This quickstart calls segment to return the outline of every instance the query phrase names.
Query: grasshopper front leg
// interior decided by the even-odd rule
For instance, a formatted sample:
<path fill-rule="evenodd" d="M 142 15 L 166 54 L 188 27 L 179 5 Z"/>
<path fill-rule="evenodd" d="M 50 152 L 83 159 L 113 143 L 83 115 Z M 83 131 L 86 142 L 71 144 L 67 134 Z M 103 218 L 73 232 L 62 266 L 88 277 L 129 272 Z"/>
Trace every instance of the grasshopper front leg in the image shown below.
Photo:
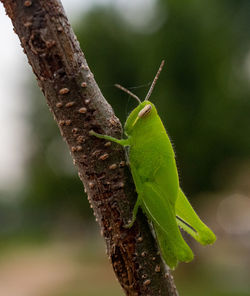
<path fill-rule="evenodd" d="M 94 132 L 92 129 L 89 133 L 89 134 L 101 139 L 103 139 L 114 142 L 123 146 L 129 146 L 129 139 L 118 139 L 111 136 L 105 135 L 104 135 Z"/>

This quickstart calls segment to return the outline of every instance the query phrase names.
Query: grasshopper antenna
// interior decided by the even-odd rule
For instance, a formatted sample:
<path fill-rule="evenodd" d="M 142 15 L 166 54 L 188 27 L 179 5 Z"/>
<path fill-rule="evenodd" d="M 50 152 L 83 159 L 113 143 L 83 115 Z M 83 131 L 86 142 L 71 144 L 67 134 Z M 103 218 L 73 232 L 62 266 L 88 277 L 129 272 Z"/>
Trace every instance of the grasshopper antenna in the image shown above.
<path fill-rule="evenodd" d="M 148 92 L 144 101 L 150 100 L 149 99 L 153 91 L 155 85 L 158 79 L 164 65 L 165 61 L 163 59 L 162 61 L 159 68 L 157 73 L 152 83 Z"/>
<path fill-rule="evenodd" d="M 115 84 L 115 86 L 131 96 L 136 99 L 139 103 L 140 105 L 141 103 L 141 101 L 138 96 L 137 96 L 127 89 L 122 86 L 118 84 Z"/>

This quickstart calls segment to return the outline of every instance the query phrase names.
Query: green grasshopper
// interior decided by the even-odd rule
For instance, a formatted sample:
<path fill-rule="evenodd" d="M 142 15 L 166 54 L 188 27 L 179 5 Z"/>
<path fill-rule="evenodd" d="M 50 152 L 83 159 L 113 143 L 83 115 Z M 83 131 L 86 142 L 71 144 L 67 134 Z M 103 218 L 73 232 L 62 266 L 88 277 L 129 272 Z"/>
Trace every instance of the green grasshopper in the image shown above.
<path fill-rule="evenodd" d="M 184 240 L 179 229 L 179 226 L 200 243 L 204 245 L 211 244 L 216 240 L 214 233 L 202 222 L 190 204 L 180 187 L 178 173 L 175 158 L 175 154 L 169 138 L 161 120 L 153 103 L 148 101 L 164 64 L 163 60 L 143 103 L 135 94 L 119 85 L 116 86 L 129 94 L 137 100 L 139 104 L 130 114 L 127 119 L 124 128 L 127 139 L 117 139 L 107 135 L 102 135 L 91 131 L 90 134 L 102 139 L 110 140 L 123 146 L 129 146 L 129 162 L 138 197 L 133 210 L 133 214 L 131 222 L 124 227 L 131 227 L 136 219 L 136 215 L 139 207 L 143 210 L 149 220 L 153 225 L 161 252 L 163 258 L 169 267 L 173 269 L 177 266 L 178 262 L 190 262 L 193 258 L 193 252 Z"/>

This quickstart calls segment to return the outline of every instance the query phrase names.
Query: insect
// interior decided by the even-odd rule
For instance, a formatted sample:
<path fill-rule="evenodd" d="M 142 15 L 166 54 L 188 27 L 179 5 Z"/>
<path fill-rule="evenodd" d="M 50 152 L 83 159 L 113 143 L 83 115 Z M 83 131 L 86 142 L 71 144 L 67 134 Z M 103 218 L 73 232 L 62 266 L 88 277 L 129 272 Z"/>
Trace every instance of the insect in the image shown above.
<path fill-rule="evenodd" d="M 200 219 L 190 204 L 180 187 L 174 152 L 170 140 L 154 105 L 149 100 L 156 82 L 165 62 L 163 60 L 159 69 L 143 102 L 133 93 L 119 85 L 116 86 L 129 94 L 137 100 L 139 104 L 130 114 L 127 119 L 124 128 L 127 139 L 118 139 L 91 131 L 90 134 L 102 139 L 110 140 L 123 146 L 129 146 L 129 153 L 128 151 L 129 162 L 138 197 L 133 210 L 131 222 L 124 227 L 131 227 L 136 219 L 136 215 L 139 207 L 143 210 L 149 220 L 153 225 L 162 256 L 169 267 L 173 269 L 177 266 L 178 262 L 190 262 L 193 258 L 193 252 L 184 240 L 181 234 L 179 226 L 200 243 L 204 245 L 213 243 L 216 239 L 215 235 Z"/>

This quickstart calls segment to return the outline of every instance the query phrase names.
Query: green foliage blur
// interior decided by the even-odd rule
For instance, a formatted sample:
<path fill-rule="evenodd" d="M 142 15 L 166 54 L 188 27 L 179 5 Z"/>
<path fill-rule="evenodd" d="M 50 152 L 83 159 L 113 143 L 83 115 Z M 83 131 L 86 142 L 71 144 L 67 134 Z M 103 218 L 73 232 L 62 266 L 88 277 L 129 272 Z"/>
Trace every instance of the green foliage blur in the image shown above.
<path fill-rule="evenodd" d="M 181 1 L 158 1 L 154 18 L 142 28 L 137 29 L 130 26 L 110 7 L 103 9 L 94 9 L 77 25 L 77 34 L 89 64 L 105 96 L 113 107 L 118 117 L 124 122 L 128 113 L 137 103 L 128 106 L 128 97 L 112 86 L 115 82 L 127 87 L 150 83 L 153 78 L 162 59 L 166 59 L 166 65 L 155 88 L 151 99 L 156 105 L 174 145 L 183 186 L 190 193 L 215 189 L 213 178 L 214 173 L 220 164 L 232 158 L 243 159 L 250 156 L 250 140 L 248 136 L 250 123 L 249 110 L 250 106 L 249 93 L 249 78 L 242 73 L 246 56 L 248 52 L 249 35 L 247 29 L 250 21 L 247 17 L 246 11 L 249 6 L 249 1 Z M 148 85 L 139 89 L 131 89 L 143 99 L 148 89 Z M 151 30 L 156 20 L 159 24 L 157 28 Z"/>
<path fill-rule="evenodd" d="M 116 82 L 128 88 L 143 99 L 162 59 L 167 62 L 150 99 L 156 106 L 175 148 L 182 187 L 190 198 L 202 192 L 216 192 L 226 188 L 233 171 L 229 170 L 225 175 L 219 173 L 229 163 L 231 168 L 250 159 L 250 101 L 249 96 L 250 86 L 250 4 L 249 0 L 206 1 L 158 0 L 149 15 L 145 15 L 145 20 L 137 23 L 136 16 L 128 18 L 125 13 L 111 5 L 95 7 L 76 22 L 74 28 L 89 65 L 105 97 L 123 124 L 128 114 L 136 105 L 136 101 L 113 86 Z M 31 114 L 29 119 L 32 130 L 32 154 L 27 164 L 27 179 L 14 208 L 10 204 L 0 206 L 0 232 L 1 240 L 15 234 L 22 237 L 41 237 L 46 240 L 52 231 L 70 235 L 88 233 L 86 225 L 94 225 L 94 219 L 75 169 L 72 164 L 66 145 L 62 140 L 59 131 L 48 110 L 43 97 L 33 88 L 30 93 Z M 183 295 L 249 295 L 246 289 L 234 291 L 225 289 L 218 289 L 211 284 L 209 292 L 204 294 L 204 288 L 196 286 L 208 285 L 214 272 L 205 267 L 199 268 L 191 262 L 190 266 L 196 270 L 196 275 L 203 274 L 204 278 L 193 283 L 193 288 L 187 289 L 189 277 L 194 282 L 194 278 L 185 276 L 189 271 L 188 267 L 183 267 L 177 276 Z"/>

